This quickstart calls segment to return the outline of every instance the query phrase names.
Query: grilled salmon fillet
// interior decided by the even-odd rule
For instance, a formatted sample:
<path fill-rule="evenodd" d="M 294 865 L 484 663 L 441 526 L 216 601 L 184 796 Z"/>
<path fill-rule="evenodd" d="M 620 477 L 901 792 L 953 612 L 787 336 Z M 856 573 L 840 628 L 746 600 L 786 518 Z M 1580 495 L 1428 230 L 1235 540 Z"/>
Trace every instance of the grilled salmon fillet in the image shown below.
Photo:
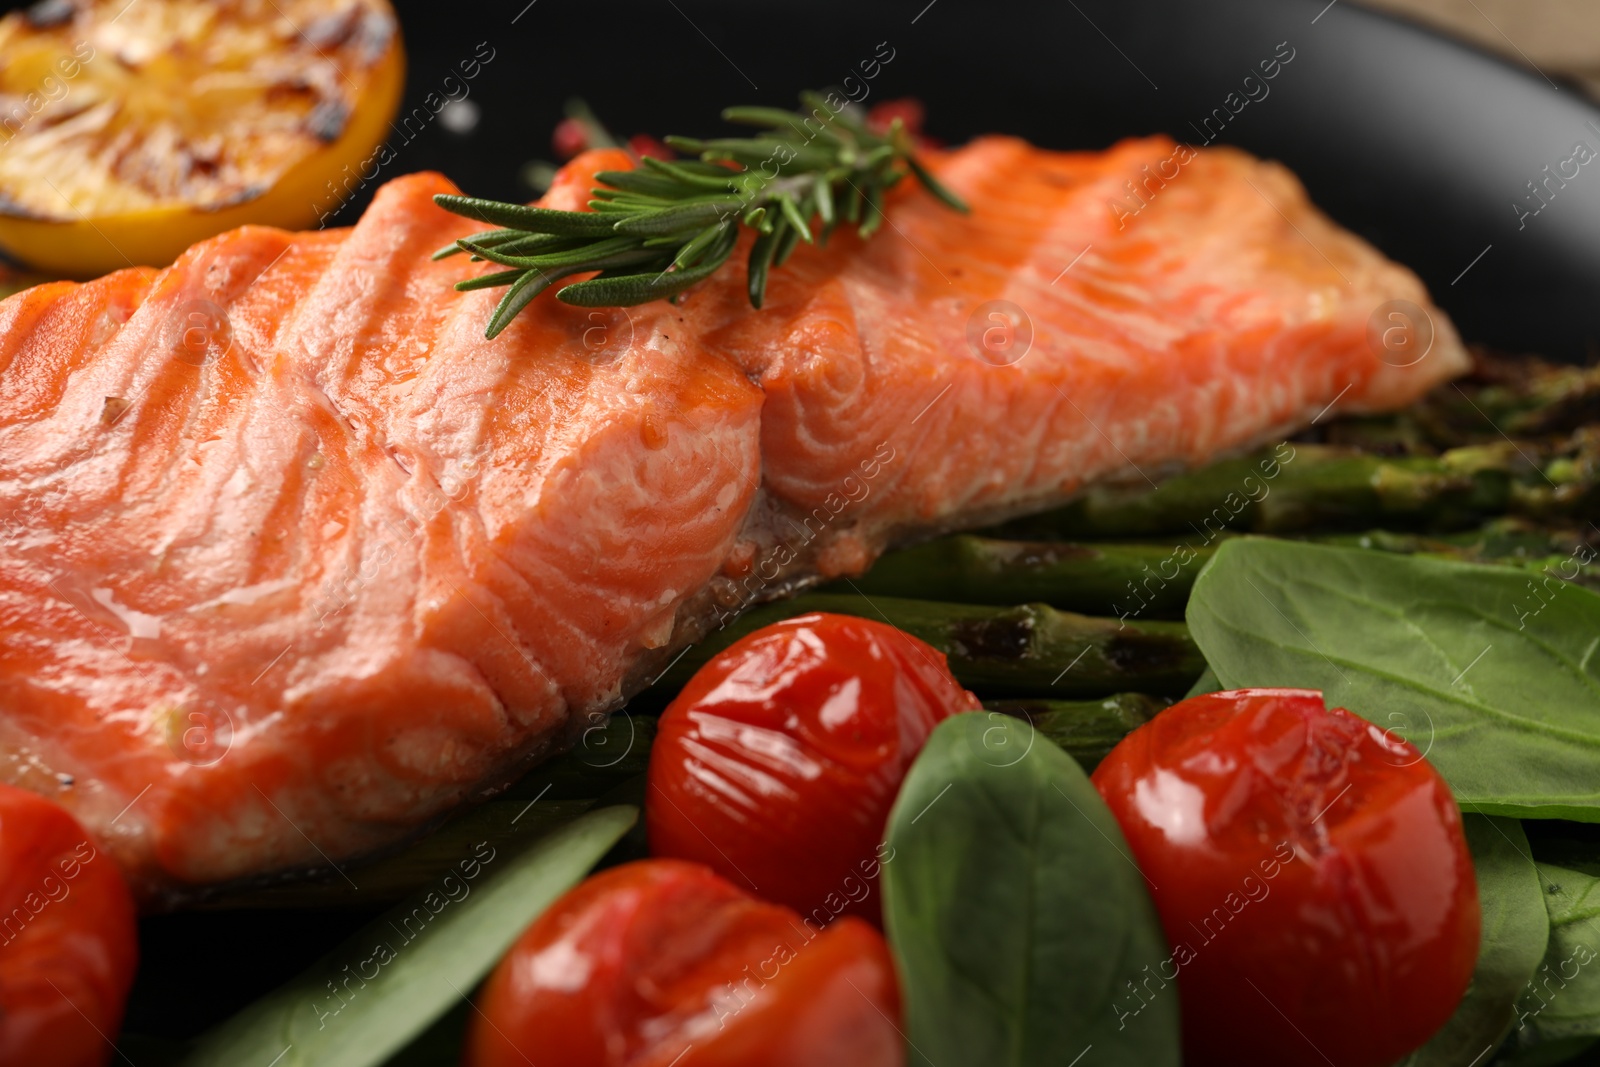
<path fill-rule="evenodd" d="M 153 906 L 209 885 L 348 858 L 394 843 L 453 806 L 501 785 L 615 707 L 683 646 L 749 604 L 818 578 L 860 572 L 889 542 L 1055 505 L 1098 480 L 1149 477 L 1290 432 L 1328 411 L 1399 407 L 1467 367 L 1460 341 L 1415 277 L 1318 213 L 1286 169 L 1229 149 L 1199 150 L 1170 183 L 1147 178 L 1177 147 L 1162 137 L 1125 142 L 1104 153 L 1053 153 L 997 136 L 939 156 L 934 169 L 973 209 L 960 217 L 904 182 L 871 243 L 841 234 L 774 273 L 763 310 L 749 308 L 742 266 L 731 265 L 676 305 L 588 310 L 540 297 L 495 341 L 482 336 L 497 291 L 453 292 L 465 261 L 428 255 L 476 227 L 431 202 L 454 186 L 430 173 L 390 181 L 353 229 L 299 234 L 249 226 L 197 244 L 167 270 L 127 269 L 89 283 L 43 285 L 0 302 L 0 742 L 4 779 L 55 797 L 93 831 Z M 1397 359 L 1369 341 L 1369 319 L 1390 301 L 1408 301 L 1432 321 L 1433 343 L 1420 361 Z M 592 152 L 571 164 L 543 202 L 579 208 L 596 170 L 627 165 L 618 153 Z"/>

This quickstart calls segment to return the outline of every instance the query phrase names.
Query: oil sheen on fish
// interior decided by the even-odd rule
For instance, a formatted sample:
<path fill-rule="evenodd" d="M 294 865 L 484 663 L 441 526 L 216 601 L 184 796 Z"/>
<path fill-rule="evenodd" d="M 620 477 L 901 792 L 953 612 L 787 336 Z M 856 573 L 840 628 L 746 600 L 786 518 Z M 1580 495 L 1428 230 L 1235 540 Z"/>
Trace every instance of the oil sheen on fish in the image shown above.
<path fill-rule="evenodd" d="M 454 186 L 432 173 L 390 181 L 354 228 L 298 234 L 248 226 L 196 245 L 167 270 L 128 269 L 85 284 L 44 284 L 0 302 L 0 743 L 5 779 L 57 798 L 103 842 L 153 906 L 215 884 L 354 857 L 395 843 L 454 806 L 501 785 L 623 700 L 686 643 L 743 607 L 812 579 L 860 572 L 890 542 L 1055 505 L 1096 481 L 1151 477 L 1288 433 L 1329 412 L 1397 408 L 1467 367 L 1460 341 L 1415 277 L 1318 213 L 1288 171 L 1227 148 L 1199 151 L 1169 183 L 1147 178 L 1177 147 L 1161 137 L 1125 142 L 1103 153 L 1053 153 L 995 136 L 938 156 L 936 172 L 973 207 L 961 217 L 905 182 L 888 201 L 888 224 L 866 244 L 843 232 L 774 272 L 763 310 L 749 308 L 741 256 L 679 303 L 590 311 L 541 296 L 492 342 L 483 328 L 500 291 L 453 292 L 467 263 L 429 254 L 476 227 L 431 202 Z M 1370 336 L 1400 300 L 1431 321 L 1431 348 L 1403 359 Z M 581 206 L 596 170 L 628 165 L 617 152 L 594 152 L 567 168 L 544 203 Z"/>

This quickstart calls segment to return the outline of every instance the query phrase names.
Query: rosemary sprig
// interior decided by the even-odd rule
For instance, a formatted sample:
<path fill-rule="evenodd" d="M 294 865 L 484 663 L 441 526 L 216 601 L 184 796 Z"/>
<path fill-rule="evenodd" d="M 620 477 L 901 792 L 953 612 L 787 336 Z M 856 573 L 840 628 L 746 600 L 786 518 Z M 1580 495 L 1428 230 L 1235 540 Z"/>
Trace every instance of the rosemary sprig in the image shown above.
<path fill-rule="evenodd" d="M 750 138 L 695 139 L 669 136 L 668 145 L 695 158 L 670 162 L 644 157 L 638 170 L 598 172 L 589 212 L 565 212 L 460 196 L 435 196 L 444 209 L 501 228 L 463 238 L 434 254 L 436 259 L 460 253 L 507 268 L 456 283 L 457 290 L 509 287 L 486 327 L 492 339 L 538 294 L 568 276 L 599 271 L 595 277 L 563 286 L 555 295 L 564 302 L 583 307 L 627 306 L 676 297 L 720 268 L 734 252 L 741 224 L 758 232 L 749 255 L 749 296 L 753 307 L 761 307 L 770 270 L 782 265 L 800 242 L 825 242 L 842 222 L 855 227 L 862 238 L 868 238 L 882 225 L 885 193 L 909 174 L 949 207 L 965 213 L 966 204 L 940 184 L 913 155 L 912 137 L 898 119 L 883 135 L 870 131 L 857 107 L 818 93 L 804 93 L 802 112 L 760 107 L 728 108 L 722 118 L 764 131 Z"/>

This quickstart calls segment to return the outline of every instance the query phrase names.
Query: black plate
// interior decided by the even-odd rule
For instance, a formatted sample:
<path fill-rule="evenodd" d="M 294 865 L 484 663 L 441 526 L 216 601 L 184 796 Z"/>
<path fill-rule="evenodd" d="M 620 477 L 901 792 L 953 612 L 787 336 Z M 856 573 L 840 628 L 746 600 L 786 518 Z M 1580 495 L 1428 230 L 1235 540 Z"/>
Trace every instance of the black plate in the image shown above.
<path fill-rule="evenodd" d="M 385 166 L 349 177 L 356 196 L 329 223 L 351 222 L 381 181 L 413 170 L 439 169 L 472 193 L 505 199 L 530 198 L 518 174 L 526 161 L 550 156 L 549 136 L 568 95 L 583 95 L 619 133 L 714 132 L 719 108 L 735 102 L 789 106 L 800 89 L 841 84 L 877 52 L 894 56 L 864 88 L 877 100 L 915 94 L 929 105 L 931 132 L 955 142 L 988 131 L 1012 132 L 1053 148 L 1099 148 L 1127 135 L 1159 131 L 1203 143 L 1203 122 L 1234 93 L 1259 96 L 1229 118 L 1215 138 L 1288 163 L 1332 216 L 1419 271 L 1468 339 L 1577 359 L 1594 350 L 1600 330 L 1600 161 L 1582 168 L 1538 215 L 1520 221 L 1514 206 L 1532 195 L 1526 185 L 1571 156 L 1578 141 L 1600 152 L 1600 111 L 1536 74 L 1337 0 L 1068 0 L 1047 4 L 962 0 L 754 2 L 733 0 L 457 0 L 398 0 L 410 63 L 406 100 Z M 145 923 L 145 967 L 130 1010 L 129 1029 L 171 1036 L 193 1034 L 310 960 L 364 915 L 254 914 L 169 916 Z M 481 119 L 468 133 L 455 133 L 433 114 L 441 99 L 466 94 Z M 1244 83 L 1262 61 L 1292 50 L 1293 57 L 1263 89 Z"/>

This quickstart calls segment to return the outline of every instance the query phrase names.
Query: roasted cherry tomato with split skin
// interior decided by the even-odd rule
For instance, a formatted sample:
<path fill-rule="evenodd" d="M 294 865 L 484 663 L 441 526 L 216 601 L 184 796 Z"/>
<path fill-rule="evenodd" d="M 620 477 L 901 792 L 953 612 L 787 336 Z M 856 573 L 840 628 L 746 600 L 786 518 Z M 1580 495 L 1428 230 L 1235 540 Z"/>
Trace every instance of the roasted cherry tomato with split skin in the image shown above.
<path fill-rule="evenodd" d="M 809 614 L 768 626 L 738 641 L 704 665 L 662 715 L 650 759 L 646 812 L 651 852 L 703 863 L 737 884 L 822 923 L 845 913 L 882 925 L 878 885 L 882 863 L 891 858 L 883 833 L 901 782 L 934 727 L 949 715 L 981 706 L 950 674 L 942 653 L 902 631 L 876 621 L 830 614 Z"/>
<path fill-rule="evenodd" d="M 786 908 L 757 900 L 704 867 L 675 860 L 646 860 L 603 871 L 568 893 L 528 928 L 491 975 L 478 1001 L 467 1039 L 464 1067 L 746 1067 L 752 1063 L 772 1067 L 901 1067 L 904 1061 L 899 999 L 893 965 L 883 937 L 865 922 L 849 918 L 820 929 Z"/>
<path fill-rule="evenodd" d="M 1425 1043 L 1450 1017 L 1472 978 L 1481 933 L 1476 881 L 1457 806 L 1444 780 L 1415 748 L 1342 708 L 1327 709 L 1319 691 L 1256 689 L 1204 695 L 1174 705 L 1124 739 L 1096 769 L 1093 781 L 1119 821 L 1163 921 L 1173 956 L 1144 970 L 1115 1007 L 1128 1025 L 1151 997 L 1180 994 L 1185 1065 L 1238 1067 L 1384 1067 Z"/>
<path fill-rule="evenodd" d="M 137 961 L 136 915 L 130 892 L 113 860 L 99 851 L 70 813 L 40 795 L 0 784 L 0 1064 L 97 1067 L 110 1061 L 115 1050 L 108 1040 L 117 1034 Z"/>

